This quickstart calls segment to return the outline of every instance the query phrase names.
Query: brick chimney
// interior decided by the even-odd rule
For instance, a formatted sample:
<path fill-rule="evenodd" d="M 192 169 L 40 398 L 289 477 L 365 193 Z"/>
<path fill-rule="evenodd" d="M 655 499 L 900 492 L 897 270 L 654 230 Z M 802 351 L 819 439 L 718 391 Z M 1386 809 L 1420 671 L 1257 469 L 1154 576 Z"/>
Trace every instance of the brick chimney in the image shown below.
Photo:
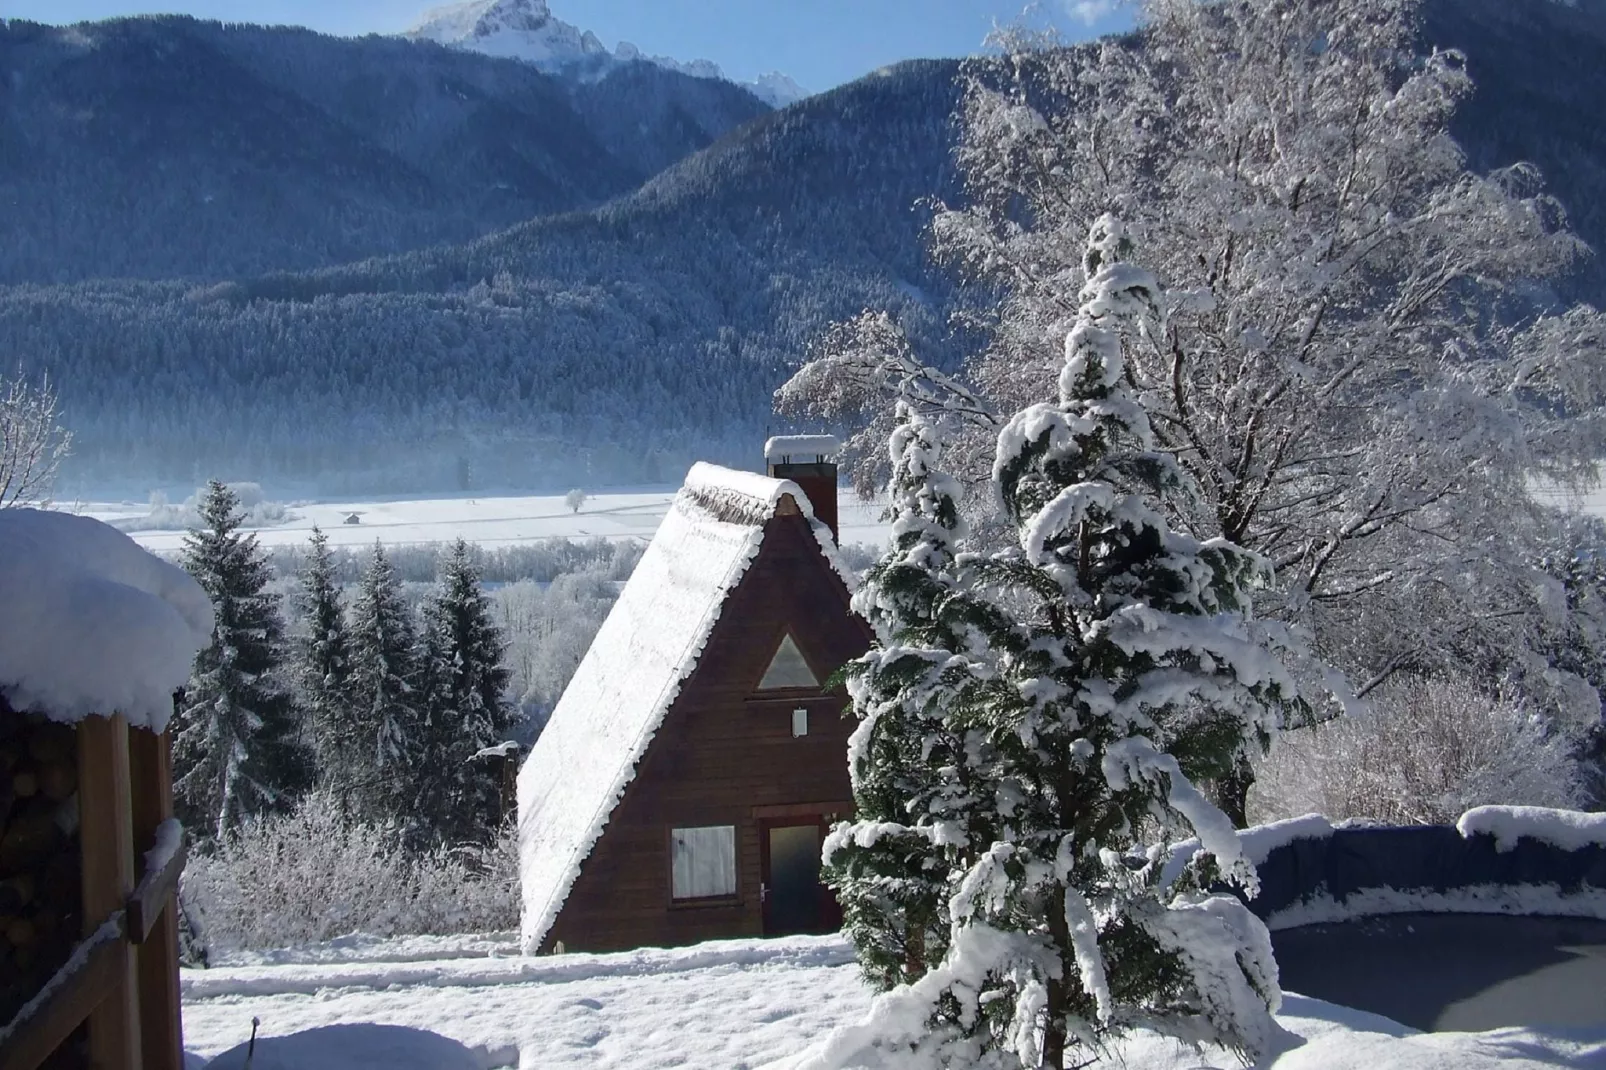
<path fill-rule="evenodd" d="M 769 438 L 765 445 L 765 456 L 768 476 L 796 482 L 808 498 L 816 518 L 827 525 L 835 542 L 840 543 L 838 503 L 838 471 L 836 459 L 841 443 L 832 435 L 800 435 Z"/>

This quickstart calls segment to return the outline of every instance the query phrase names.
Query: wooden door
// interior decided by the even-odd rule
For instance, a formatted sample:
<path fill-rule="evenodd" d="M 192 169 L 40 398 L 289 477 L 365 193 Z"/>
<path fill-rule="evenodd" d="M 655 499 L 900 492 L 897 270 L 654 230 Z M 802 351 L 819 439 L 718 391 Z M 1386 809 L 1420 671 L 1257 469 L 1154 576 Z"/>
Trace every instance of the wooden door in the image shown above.
<path fill-rule="evenodd" d="M 766 936 L 832 932 L 841 926 L 841 913 L 830 890 L 820 880 L 821 849 L 828 826 L 820 816 L 809 820 L 795 817 L 762 821 L 760 827 L 763 930 Z"/>

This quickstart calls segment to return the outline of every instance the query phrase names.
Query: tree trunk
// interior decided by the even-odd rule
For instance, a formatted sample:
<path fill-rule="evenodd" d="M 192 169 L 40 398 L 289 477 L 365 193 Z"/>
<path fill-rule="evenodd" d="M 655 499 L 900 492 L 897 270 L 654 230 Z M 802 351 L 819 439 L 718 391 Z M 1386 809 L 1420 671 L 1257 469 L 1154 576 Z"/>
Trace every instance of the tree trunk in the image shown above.
<path fill-rule="evenodd" d="M 1047 1000 L 1041 1066 L 1050 1070 L 1063 1070 L 1065 1062 L 1066 1038 L 1064 1027 L 1069 996 L 1067 978 L 1078 976 L 1065 907 L 1065 887 L 1059 884 L 1050 900 L 1047 920 L 1049 930 L 1062 963 L 1061 978 L 1049 980 L 1047 984 Z"/>
<path fill-rule="evenodd" d="M 1216 781 L 1217 803 L 1236 829 L 1248 828 L 1247 809 L 1247 795 L 1255 780 L 1253 768 L 1247 760 L 1240 760 L 1232 772 Z"/>

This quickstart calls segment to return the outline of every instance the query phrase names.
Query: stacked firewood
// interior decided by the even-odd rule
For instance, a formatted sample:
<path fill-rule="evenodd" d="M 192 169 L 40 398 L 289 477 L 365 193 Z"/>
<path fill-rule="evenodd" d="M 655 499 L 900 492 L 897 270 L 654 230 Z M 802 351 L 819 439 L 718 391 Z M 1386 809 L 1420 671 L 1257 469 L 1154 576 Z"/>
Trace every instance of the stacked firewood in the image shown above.
<path fill-rule="evenodd" d="M 14 714 L 0 702 L 0 1028 L 7 1024 L 69 958 L 82 933 L 76 730 L 37 716 Z"/>

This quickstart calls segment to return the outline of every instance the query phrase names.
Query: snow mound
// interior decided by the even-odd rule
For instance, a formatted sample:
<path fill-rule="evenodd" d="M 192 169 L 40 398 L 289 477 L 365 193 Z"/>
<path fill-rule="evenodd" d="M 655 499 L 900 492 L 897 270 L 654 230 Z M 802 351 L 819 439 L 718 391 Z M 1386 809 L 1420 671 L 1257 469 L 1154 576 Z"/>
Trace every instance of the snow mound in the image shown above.
<path fill-rule="evenodd" d="M 52 511 L 12 509 L 0 511 L 0 689 L 14 708 L 35 710 L 59 721 L 74 722 L 92 714 L 124 713 L 132 724 L 162 732 L 171 713 L 173 692 L 188 679 L 195 654 L 209 642 L 214 613 L 207 595 L 186 572 L 140 548 L 132 539 L 99 520 Z"/>
<path fill-rule="evenodd" d="M 1530 806 L 1481 806 L 1465 812 L 1455 826 L 1462 836 L 1489 835 L 1495 839 L 1497 852 L 1513 850 L 1521 839 L 1531 839 L 1569 852 L 1595 847 L 1606 847 L 1606 813 L 1590 813 Z"/>
<path fill-rule="evenodd" d="M 353 1024 L 327 1026 L 281 1037 L 258 1038 L 248 1061 L 248 1043 L 223 1053 L 205 1065 L 211 1070 L 304 1070 L 482 1070 L 483 1062 L 469 1049 L 453 1040 L 422 1030 L 389 1025 Z"/>

